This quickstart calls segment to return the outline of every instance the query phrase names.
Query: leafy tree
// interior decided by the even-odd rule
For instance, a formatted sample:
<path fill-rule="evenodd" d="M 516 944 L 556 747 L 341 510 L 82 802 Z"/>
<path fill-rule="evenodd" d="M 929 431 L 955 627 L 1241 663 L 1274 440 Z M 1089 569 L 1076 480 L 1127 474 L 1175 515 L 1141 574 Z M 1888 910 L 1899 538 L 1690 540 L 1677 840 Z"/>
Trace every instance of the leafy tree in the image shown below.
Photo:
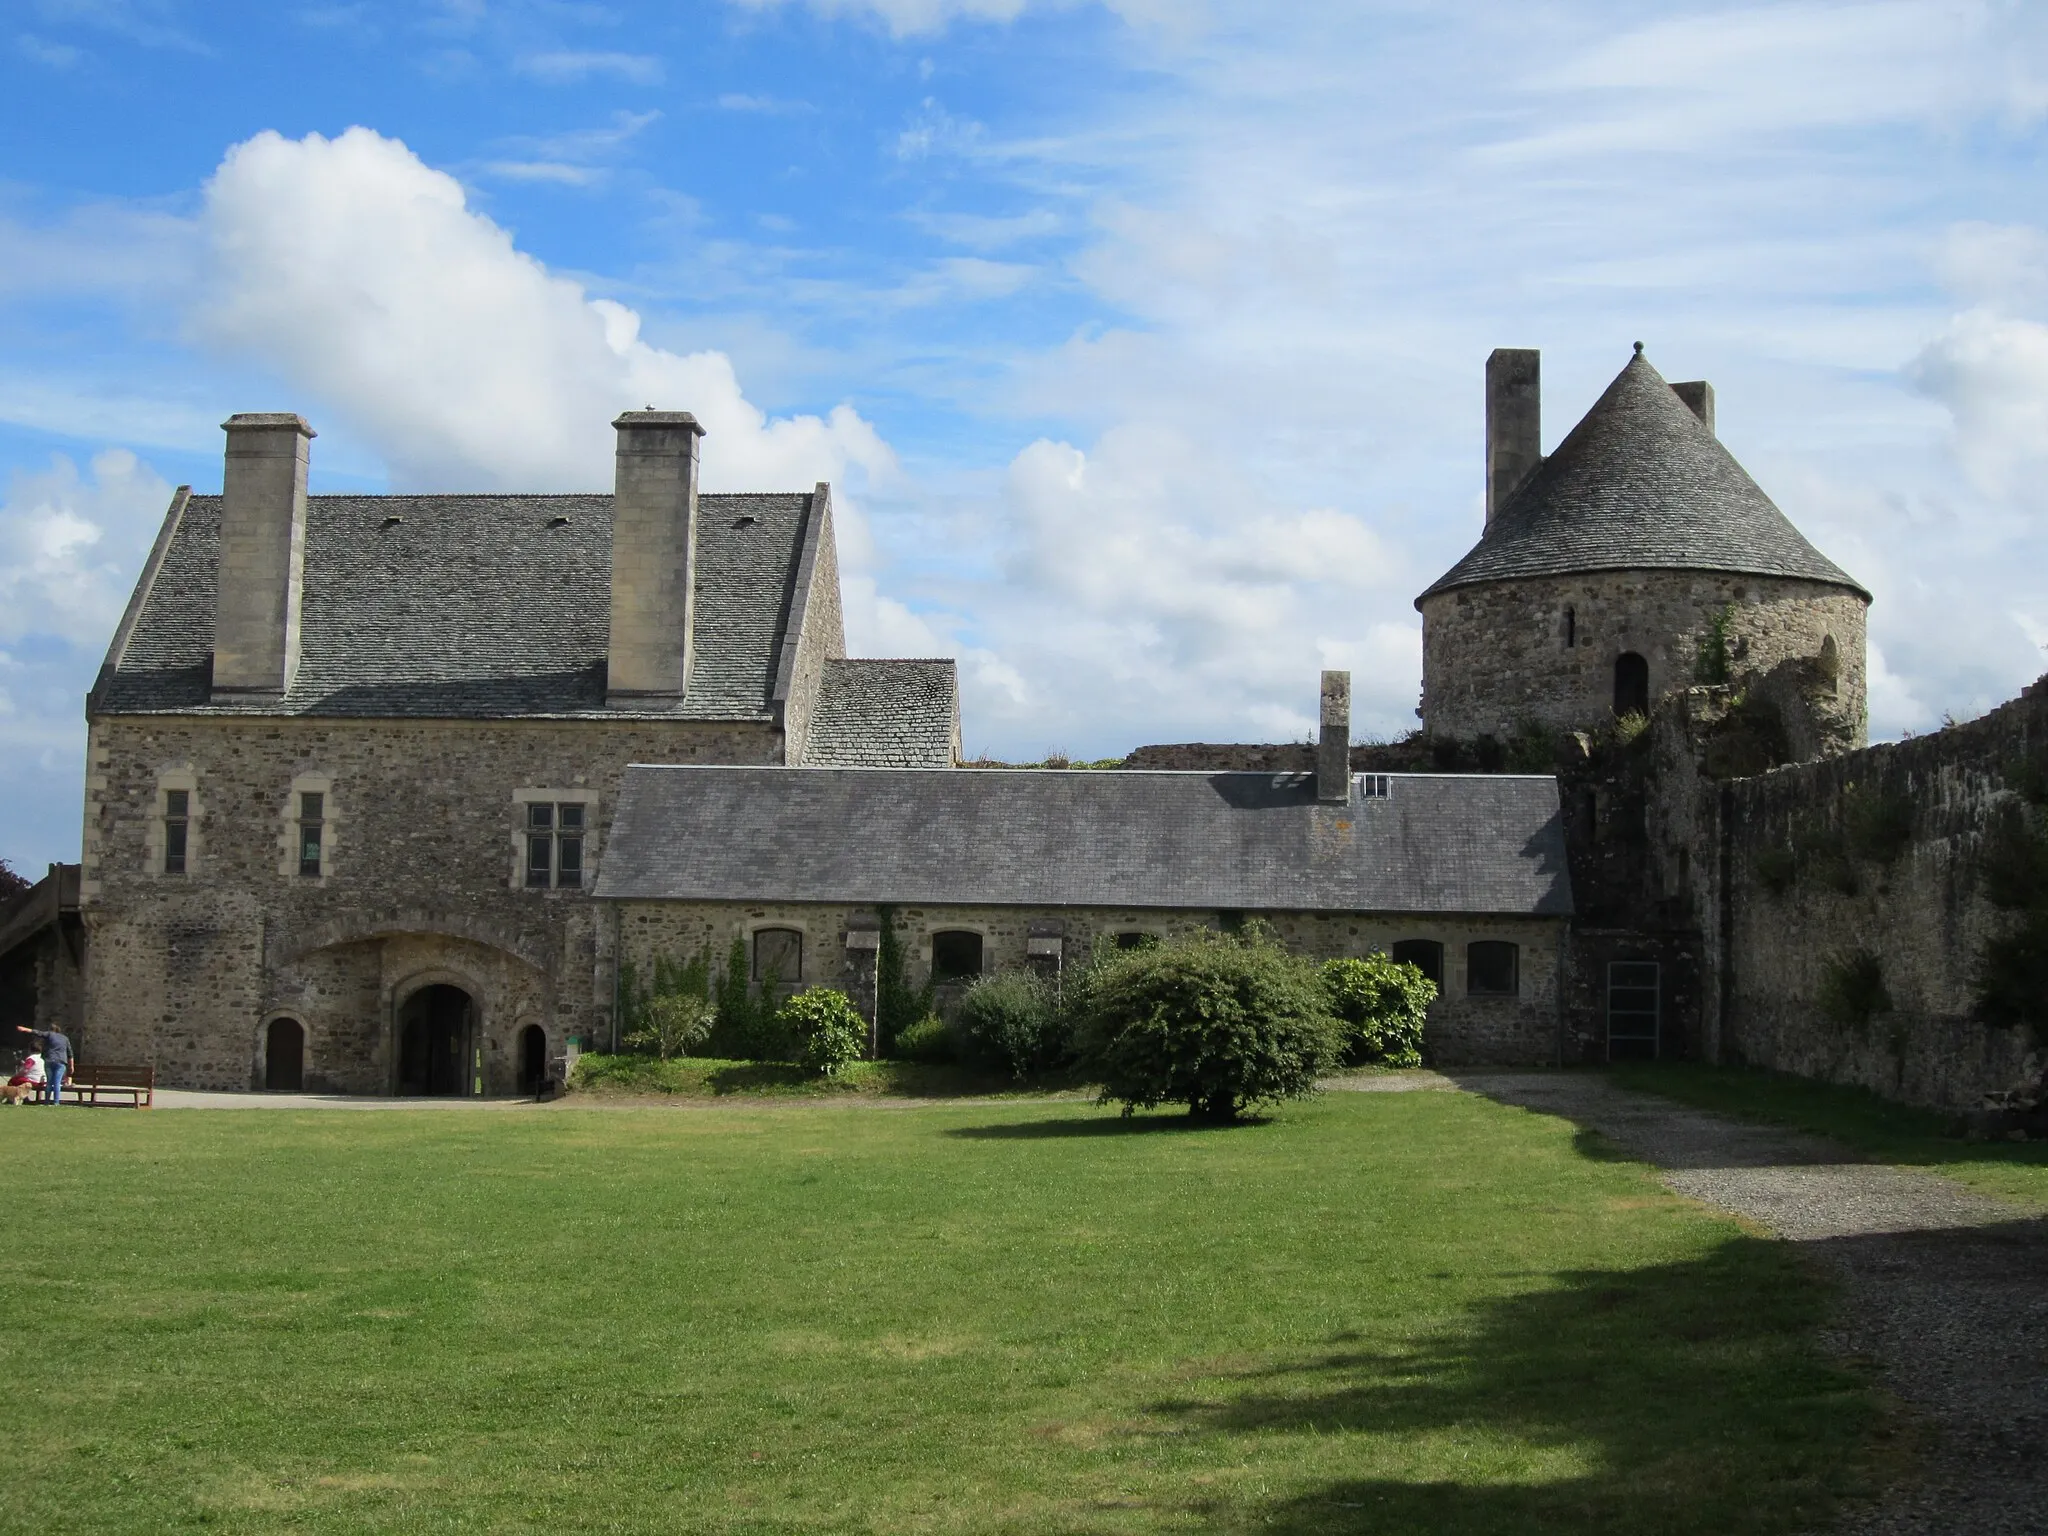
<path fill-rule="evenodd" d="M 1132 1108 L 1185 1102 L 1194 1120 L 1227 1123 L 1251 1105 L 1310 1094 L 1339 1058 L 1343 1038 L 1314 963 L 1291 955 L 1256 921 L 1233 935 L 1198 934 L 1149 949 L 1095 953 L 1085 987 L 1084 1060 L 1103 1082 L 1102 1098 Z"/>
<path fill-rule="evenodd" d="M 785 1038 L 793 1042 L 799 1062 L 809 1070 L 829 1076 L 864 1057 L 867 1039 L 866 1025 L 846 994 L 835 989 L 814 986 L 791 997 L 774 1016 Z"/>
<path fill-rule="evenodd" d="M 775 995 L 780 979 L 772 970 L 764 975 L 757 991 L 751 983 L 747 942 L 743 935 L 735 935 L 728 950 L 725 966 L 711 992 L 716 1016 L 712 1036 L 721 1053 L 740 1059 L 763 1060 L 782 1059 L 789 1044 L 776 1022 Z"/>
<path fill-rule="evenodd" d="M 0 859 L 0 901 L 31 889 L 33 883 L 15 871 L 5 859 Z"/>
<path fill-rule="evenodd" d="M 1437 995 L 1437 987 L 1415 965 L 1393 961 L 1382 953 L 1365 957 L 1334 959 L 1322 966 L 1321 977 L 1331 1013 L 1343 1024 L 1347 1038 L 1347 1058 L 1356 1064 L 1414 1067 L 1422 1064 L 1421 1049 L 1428 1005 Z"/>
<path fill-rule="evenodd" d="M 642 1050 L 651 1050 L 662 1060 L 689 1055 L 710 1037 L 716 1014 L 715 1008 L 706 999 L 677 993 L 655 995 L 641 1007 L 641 1026 L 626 1036 L 626 1043 Z"/>
<path fill-rule="evenodd" d="M 1058 1008 L 1053 989 L 1035 972 L 1015 970 L 984 975 L 970 984 L 960 1002 L 957 1033 L 971 1062 L 1007 1072 L 1019 1080 L 1063 1064 L 1071 1053 L 1070 1031 Z"/>

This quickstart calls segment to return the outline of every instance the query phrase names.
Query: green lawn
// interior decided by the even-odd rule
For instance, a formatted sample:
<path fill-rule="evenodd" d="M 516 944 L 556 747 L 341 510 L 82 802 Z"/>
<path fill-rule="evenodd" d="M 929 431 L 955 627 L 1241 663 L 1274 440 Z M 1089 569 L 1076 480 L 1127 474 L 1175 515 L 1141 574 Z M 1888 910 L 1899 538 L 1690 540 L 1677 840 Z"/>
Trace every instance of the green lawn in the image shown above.
<path fill-rule="evenodd" d="M 1086 1105 L 972 1103 L 906 1108 L 791 1104 L 684 1110 L 532 1107 L 360 1112 L 0 1113 L 0 1138 L 18 1172 L 3 1272 L 10 1313 L 0 1417 L 17 1472 L 0 1504 L 0 1530 L 231 1531 L 1778 1532 L 1807 1528 L 1836 1494 L 1862 1488 L 1880 1422 L 1861 1381 L 1816 1356 L 1809 1334 L 1827 1296 L 1795 1256 L 1669 1196 L 1638 1166 L 1579 1153 L 1570 1124 L 1456 1093 L 1335 1094 L 1239 1129 L 1194 1131 L 1165 1116 L 1124 1121 Z"/>
<path fill-rule="evenodd" d="M 1691 1063 L 1644 1063 L 1610 1068 L 1618 1084 L 1661 1094 L 1712 1111 L 1823 1135 L 1878 1161 L 1931 1168 L 1993 1197 L 2028 1207 L 2048 1207 L 2048 1142 L 1968 1141 L 1956 1133 L 1956 1116 L 1897 1104 L 1866 1091 L 1752 1068 L 1723 1068 Z"/>

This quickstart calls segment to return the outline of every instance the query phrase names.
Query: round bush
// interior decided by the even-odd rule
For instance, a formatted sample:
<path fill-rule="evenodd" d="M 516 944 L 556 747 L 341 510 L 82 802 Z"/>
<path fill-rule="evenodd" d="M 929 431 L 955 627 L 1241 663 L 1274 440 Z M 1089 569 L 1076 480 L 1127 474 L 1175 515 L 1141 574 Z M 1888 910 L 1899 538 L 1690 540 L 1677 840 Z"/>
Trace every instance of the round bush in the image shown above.
<path fill-rule="evenodd" d="M 1412 1068 L 1422 1064 L 1421 1050 L 1428 1006 L 1438 993 L 1436 987 L 1415 965 L 1393 961 L 1382 953 L 1360 958 L 1345 958 L 1328 961 L 1321 969 L 1329 1009 L 1346 1030 L 1346 1058 L 1354 1064 Z"/>
<path fill-rule="evenodd" d="M 1153 948 L 1100 954 L 1085 985 L 1084 1063 L 1103 1081 L 1102 1099 L 1123 1102 L 1130 1109 L 1175 1102 L 1188 1104 L 1191 1117 L 1212 1122 L 1229 1122 L 1248 1106 L 1313 1093 L 1317 1079 L 1337 1063 L 1343 1040 L 1314 963 L 1291 955 L 1257 928 L 1235 936 L 1200 935 Z"/>
<path fill-rule="evenodd" d="M 957 1038 L 953 1029 L 935 1014 L 930 1014 L 895 1035 L 889 1054 L 896 1059 L 933 1064 L 950 1063 L 956 1059 L 958 1052 Z"/>
<path fill-rule="evenodd" d="M 811 1071 L 831 1076 L 848 1064 L 864 1058 L 869 1030 L 846 994 L 831 988 L 813 987 L 792 996 L 776 1013 L 776 1022 L 794 1044 L 798 1062 Z"/>
<path fill-rule="evenodd" d="M 1070 1031 L 1059 1014 L 1053 988 L 1031 971 L 1007 971 L 980 977 L 969 986 L 960 1003 L 956 1027 L 964 1054 L 972 1064 L 1006 1072 L 1019 1080 L 1064 1064 L 1070 1055 Z"/>

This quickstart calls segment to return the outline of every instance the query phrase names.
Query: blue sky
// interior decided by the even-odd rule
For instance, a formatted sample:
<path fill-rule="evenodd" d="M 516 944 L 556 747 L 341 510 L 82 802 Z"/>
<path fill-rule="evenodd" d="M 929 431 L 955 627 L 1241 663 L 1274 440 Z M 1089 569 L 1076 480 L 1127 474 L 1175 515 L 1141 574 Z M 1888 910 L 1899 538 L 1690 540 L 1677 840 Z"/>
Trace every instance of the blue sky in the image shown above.
<path fill-rule="evenodd" d="M 698 410 L 714 489 L 838 488 L 854 650 L 960 658 L 970 752 L 1112 754 L 1149 740 L 1297 738 L 1311 729 L 1317 668 L 1352 667 L 1363 734 L 1411 727 L 1421 661 L 1413 598 L 1479 530 L 1481 365 L 1496 344 L 1543 348 L 1546 443 L 1566 432 L 1641 338 L 1665 375 L 1715 383 L 1722 436 L 1802 529 L 1873 590 L 1873 730 L 1882 737 L 1981 712 L 2044 670 L 2048 438 L 2048 21 L 2037 6 L 1986 0 L 1763 4 L 1237 4 L 1222 0 L 800 0 L 654 5 L 478 1 L 239 5 L 181 0 L 14 0 L 0 28 L 0 774 L 0 854 L 27 868 L 77 855 L 83 695 L 173 485 L 218 486 L 221 419 L 234 410 L 298 409 L 316 424 L 314 489 L 560 488 L 608 483 L 610 416 L 641 403 Z"/>

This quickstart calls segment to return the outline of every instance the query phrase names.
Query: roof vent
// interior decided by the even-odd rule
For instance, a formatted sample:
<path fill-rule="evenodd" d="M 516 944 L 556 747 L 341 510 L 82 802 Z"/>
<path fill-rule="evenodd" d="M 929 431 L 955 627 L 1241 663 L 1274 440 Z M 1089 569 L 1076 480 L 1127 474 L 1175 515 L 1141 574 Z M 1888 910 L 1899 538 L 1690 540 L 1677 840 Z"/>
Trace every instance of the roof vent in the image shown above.
<path fill-rule="evenodd" d="M 550 518 L 547 526 L 552 527 L 564 527 L 569 525 L 570 520 L 567 516 L 557 515 Z"/>
<path fill-rule="evenodd" d="M 736 529 L 752 526 L 758 522 L 758 518 L 752 514 L 743 514 L 736 517 L 732 525 Z"/>
<path fill-rule="evenodd" d="M 386 528 L 390 528 L 398 526 L 403 523 L 403 518 L 396 515 L 389 515 L 382 520 L 381 527 Z"/>
<path fill-rule="evenodd" d="M 1368 773 L 1356 776 L 1360 797 L 1364 799 L 1388 799 L 1391 794 L 1391 780 L 1388 774 Z"/>

